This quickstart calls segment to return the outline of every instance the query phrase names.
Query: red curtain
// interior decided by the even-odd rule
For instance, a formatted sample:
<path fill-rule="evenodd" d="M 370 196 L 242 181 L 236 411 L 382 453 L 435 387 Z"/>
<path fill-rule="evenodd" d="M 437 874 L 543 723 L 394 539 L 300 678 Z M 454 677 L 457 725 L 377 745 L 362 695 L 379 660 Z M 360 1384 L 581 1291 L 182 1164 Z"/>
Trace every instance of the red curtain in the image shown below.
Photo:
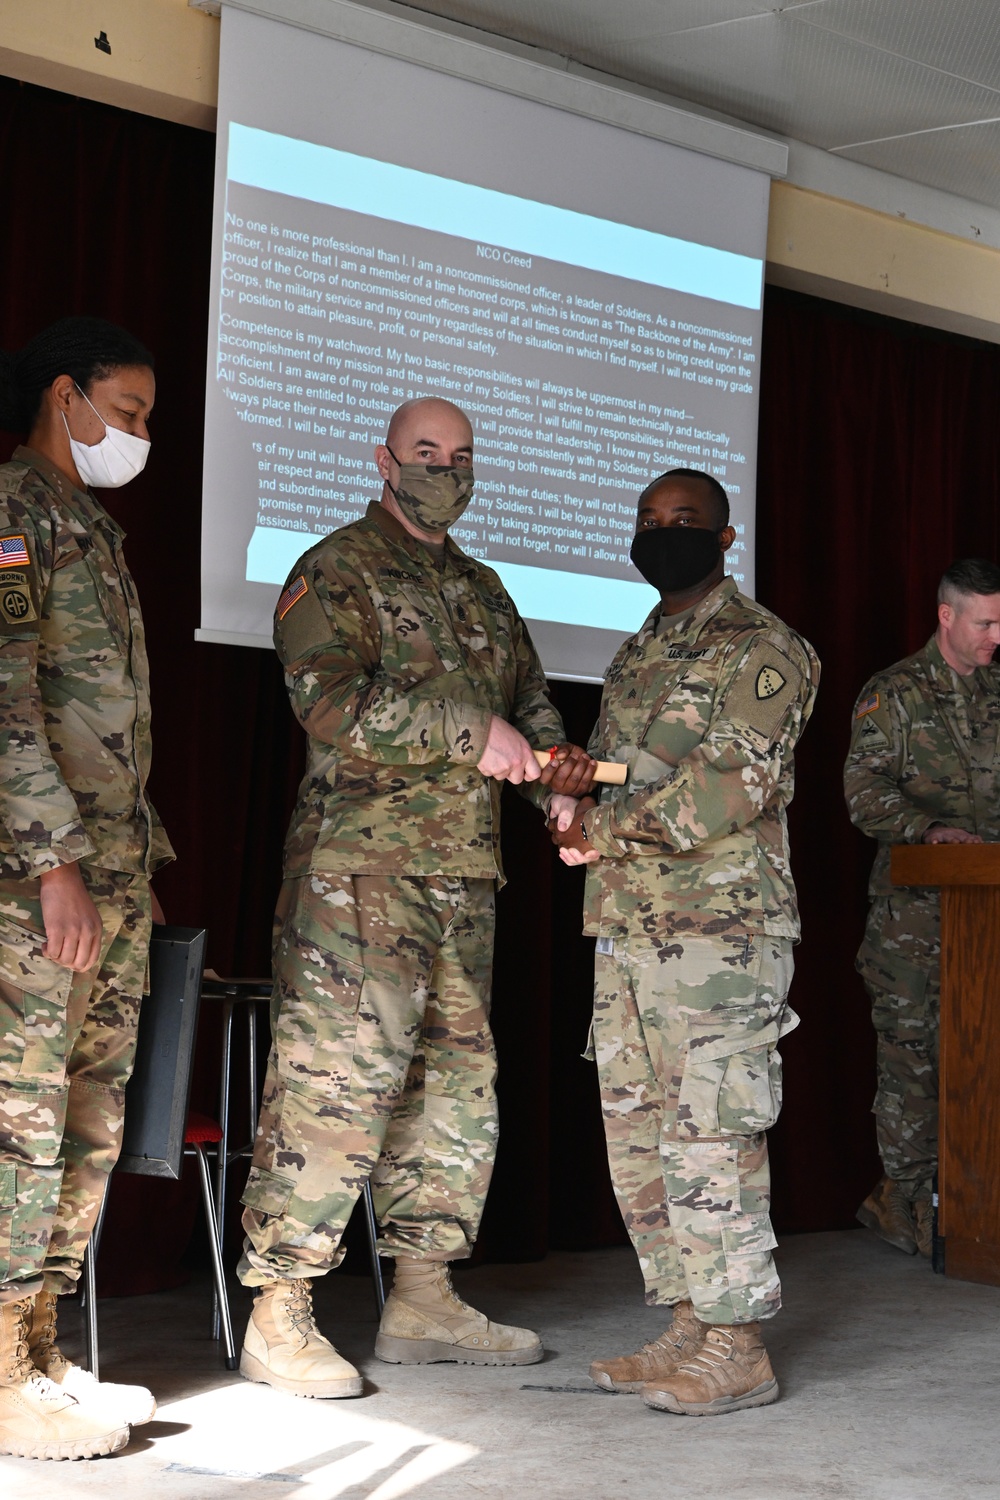
<path fill-rule="evenodd" d="M 871 1116 L 874 1046 L 864 993 L 852 965 L 862 928 L 870 851 L 846 821 L 839 784 L 854 695 L 867 674 L 914 649 L 930 634 L 938 574 L 957 555 L 997 555 L 999 353 L 996 349 L 772 289 L 765 302 L 757 545 L 758 597 L 814 642 L 825 665 L 818 706 L 798 756 L 798 792 L 792 808 L 793 854 L 805 921 L 792 1000 L 804 1023 L 786 1042 L 786 1108 L 772 1138 L 776 1222 L 784 1230 L 845 1227 L 878 1171 Z M 180 857 L 157 881 L 171 920 L 208 926 L 210 962 L 223 974 L 265 973 L 283 833 L 302 764 L 302 738 L 290 715 L 276 661 L 265 651 L 195 644 L 199 591 L 199 525 L 214 137 L 0 78 L 0 200 L 6 205 L 0 247 L 0 343 L 12 349 L 59 315 L 83 311 L 113 318 L 135 332 L 156 353 L 158 390 L 150 465 L 140 479 L 107 499 L 123 526 L 147 621 L 153 683 L 155 753 L 152 792 Z M 494 1012 L 501 1067 L 502 1143 L 478 1254 L 509 1259 L 617 1242 L 624 1236 L 608 1183 L 593 1067 L 581 1059 L 589 1015 L 593 945 L 580 936 L 580 877 L 557 864 L 536 815 L 515 795 L 506 798 L 504 850 L 510 882 L 500 898 Z M 163 1183 L 124 1187 L 108 1235 L 128 1242 L 130 1225 L 167 1207 Z M 597 689 L 556 683 L 554 692 L 573 738 L 585 740 L 597 711 Z M 195 1091 L 200 1107 L 214 1108 L 216 1038 L 206 1015 Z"/>
<path fill-rule="evenodd" d="M 1000 349 L 771 288 L 765 302 L 759 466 L 757 572 L 759 598 L 813 642 L 824 666 L 816 710 L 797 756 L 797 793 L 791 808 L 792 859 L 801 898 L 804 939 L 798 951 L 792 1000 L 804 1023 L 782 1046 L 786 1067 L 786 1109 L 773 1137 L 777 1217 L 788 1228 L 815 1229 L 849 1225 L 857 1204 L 879 1174 L 870 1109 L 875 1087 L 874 1045 L 866 994 L 853 966 L 866 912 L 866 884 L 874 846 L 850 827 L 840 785 L 855 697 L 868 675 L 920 648 L 936 625 L 936 590 L 941 573 L 959 556 L 1000 557 L 1000 452 L 996 416 L 1000 399 Z"/>

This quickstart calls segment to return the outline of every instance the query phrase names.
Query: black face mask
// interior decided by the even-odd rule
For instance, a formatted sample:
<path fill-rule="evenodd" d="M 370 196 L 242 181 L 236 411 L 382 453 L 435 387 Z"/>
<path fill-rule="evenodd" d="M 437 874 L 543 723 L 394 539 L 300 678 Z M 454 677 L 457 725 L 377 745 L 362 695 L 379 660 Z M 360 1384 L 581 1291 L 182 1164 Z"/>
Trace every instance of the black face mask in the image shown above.
<path fill-rule="evenodd" d="M 720 556 L 719 531 L 685 526 L 667 526 L 644 529 L 635 535 L 630 552 L 632 562 L 645 579 L 662 594 L 682 593 L 705 579 L 714 569 Z"/>

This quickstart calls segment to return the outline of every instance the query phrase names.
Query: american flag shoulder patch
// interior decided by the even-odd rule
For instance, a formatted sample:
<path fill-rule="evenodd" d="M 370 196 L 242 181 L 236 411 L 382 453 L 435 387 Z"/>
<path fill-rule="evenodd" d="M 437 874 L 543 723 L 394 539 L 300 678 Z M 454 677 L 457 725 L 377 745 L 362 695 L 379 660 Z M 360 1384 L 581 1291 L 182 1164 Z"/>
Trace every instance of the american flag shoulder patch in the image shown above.
<path fill-rule="evenodd" d="M 29 564 L 30 560 L 24 535 L 14 535 L 0 538 L 0 568 Z"/>
<path fill-rule="evenodd" d="M 290 584 L 279 598 L 276 608 L 276 613 L 279 620 L 283 619 L 289 611 L 308 591 L 308 586 L 304 577 L 300 576 Z"/>
<path fill-rule="evenodd" d="M 856 719 L 861 719 L 866 715 L 875 711 L 879 708 L 880 698 L 878 693 L 873 693 L 858 705 Z"/>

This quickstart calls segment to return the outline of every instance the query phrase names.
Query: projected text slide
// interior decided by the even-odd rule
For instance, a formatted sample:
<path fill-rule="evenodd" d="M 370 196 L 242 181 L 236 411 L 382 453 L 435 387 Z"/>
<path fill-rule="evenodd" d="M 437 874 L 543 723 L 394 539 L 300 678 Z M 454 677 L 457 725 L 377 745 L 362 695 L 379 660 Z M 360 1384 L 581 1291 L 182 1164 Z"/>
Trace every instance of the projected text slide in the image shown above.
<path fill-rule="evenodd" d="M 651 476 L 675 465 L 707 469 L 721 479 L 738 507 L 755 441 L 762 262 L 735 253 L 232 123 L 230 135 L 217 362 L 218 385 L 239 433 L 239 469 L 245 480 L 246 580 L 278 585 L 311 541 L 358 517 L 380 488 L 370 455 L 396 405 L 412 396 L 443 394 L 467 410 L 475 430 L 476 499 L 452 533 L 465 549 L 498 569 L 526 617 L 629 632 L 638 625 L 653 596 L 628 563 L 638 493 Z M 729 567 L 740 580 L 742 534 Z"/>

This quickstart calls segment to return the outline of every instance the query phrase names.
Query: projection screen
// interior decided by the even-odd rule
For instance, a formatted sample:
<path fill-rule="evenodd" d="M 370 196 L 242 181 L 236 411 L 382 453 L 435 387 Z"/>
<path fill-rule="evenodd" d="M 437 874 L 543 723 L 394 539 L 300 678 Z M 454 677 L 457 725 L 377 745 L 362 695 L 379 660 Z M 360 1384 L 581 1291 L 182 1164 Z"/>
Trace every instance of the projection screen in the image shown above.
<path fill-rule="evenodd" d="M 273 603 L 298 557 L 321 537 L 361 515 L 381 490 L 372 455 L 394 408 L 410 396 L 442 394 L 466 409 L 475 430 L 476 498 L 452 533 L 459 545 L 494 568 L 525 615 L 549 675 L 599 681 L 619 641 L 639 626 L 655 599 L 628 560 L 638 494 L 651 477 L 676 466 L 708 469 L 729 491 L 737 534 L 729 571 L 751 593 L 761 309 L 769 177 L 757 171 L 399 58 L 224 6 L 206 438 L 200 639 L 270 645 Z"/>

